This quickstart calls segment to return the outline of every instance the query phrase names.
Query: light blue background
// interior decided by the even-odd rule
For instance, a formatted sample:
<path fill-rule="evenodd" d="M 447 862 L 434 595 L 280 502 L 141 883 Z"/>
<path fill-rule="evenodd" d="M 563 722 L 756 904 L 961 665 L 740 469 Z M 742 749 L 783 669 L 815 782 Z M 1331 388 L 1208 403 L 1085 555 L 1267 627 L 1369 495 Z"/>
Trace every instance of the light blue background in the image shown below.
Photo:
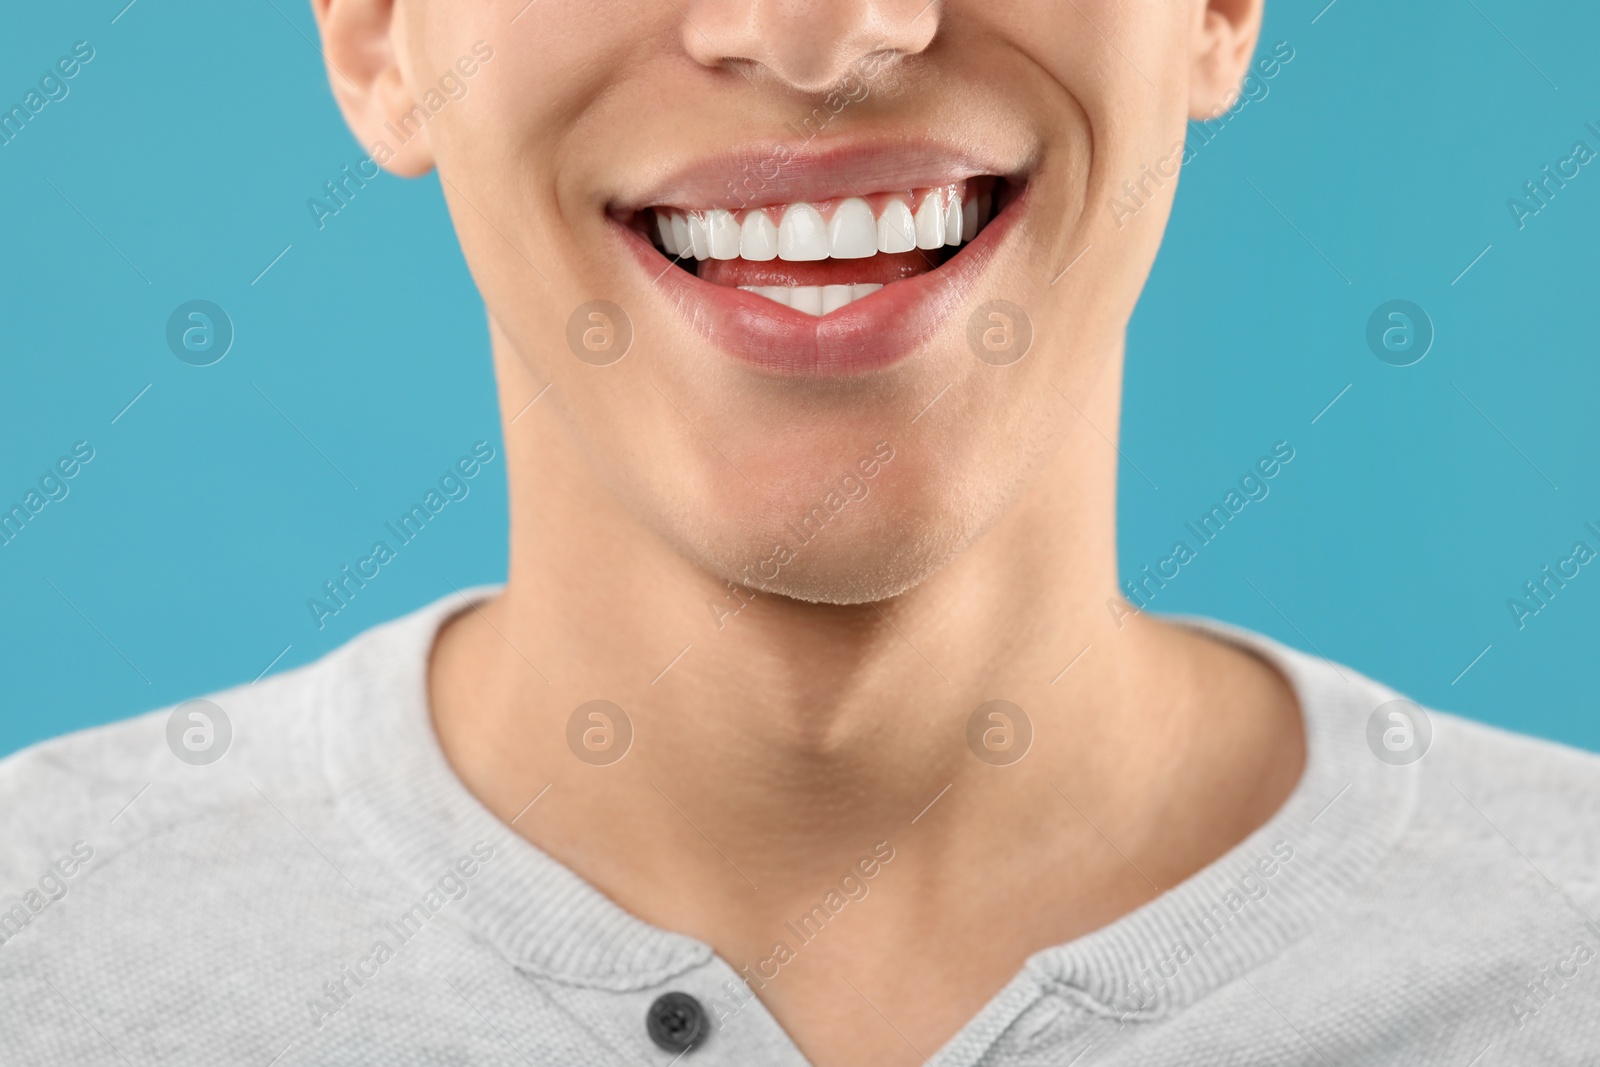
<path fill-rule="evenodd" d="M 0 503 L 9 506 L 76 440 L 88 439 L 97 456 L 0 556 L 0 752 L 256 677 L 313 660 L 366 627 L 504 571 L 505 491 L 497 462 L 319 634 L 304 602 L 479 438 L 499 443 L 482 309 L 454 240 L 436 182 L 379 178 L 319 233 L 304 202 L 361 153 L 336 114 L 302 0 L 144 0 L 108 2 L 11 5 L 0 19 L 0 99 L 8 109 L 77 40 L 91 41 L 96 58 L 0 154 L 4 231 L 0 269 Z M 1175 221 L 1131 330 L 1121 482 L 1123 573 L 1155 560 L 1278 439 L 1292 442 L 1297 458 L 1156 600 L 1155 608 L 1227 618 L 1355 666 L 1429 703 L 1508 727 L 1599 750 L 1600 565 L 1587 568 L 1519 633 L 1505 602 L 1571 546 L 1600 515 L 1596 430 L 1600 163 L 1589 166 L 1519 233 L 1505 201 L 1600 126 L 1600 7 L 1505 0 L 1271 1 L 1264 42 L 1289 41 L 1296 56 L 1185 168 Z M 197 296 L 227 307 L 238 329 L 232 353 L 208 369 L 181 364 L 163 343 L 168 313 Z M 1427 308 L 1438 336 L 1423 362 L 1398 369 L 1376 360 L 1363 340 L 1370 311 L 1397 296 Z"/>

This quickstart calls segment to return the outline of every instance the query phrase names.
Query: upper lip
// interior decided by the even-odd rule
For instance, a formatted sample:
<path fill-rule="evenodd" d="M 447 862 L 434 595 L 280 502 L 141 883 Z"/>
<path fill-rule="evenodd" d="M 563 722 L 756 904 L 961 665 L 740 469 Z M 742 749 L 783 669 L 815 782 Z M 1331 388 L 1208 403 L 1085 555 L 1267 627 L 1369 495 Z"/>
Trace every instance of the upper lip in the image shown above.
<path fill-rule="evenodd" d="M 752 142 L 679 166 L 637 192 L 618 201 L 612 209 L 620 212 L 668 206 L 695 210 L 717 208 L 733 210 L 799 202 L 817 202 L 880 192 L 929 188 L 986 174 L 1015 179 L 1025 177 L 1026 160 L 1001 158 L 994 149 L 977 146 L 957 147 L 928 140 L 830 137 L 829 147 L 819 149 L 804 142 Z"/>

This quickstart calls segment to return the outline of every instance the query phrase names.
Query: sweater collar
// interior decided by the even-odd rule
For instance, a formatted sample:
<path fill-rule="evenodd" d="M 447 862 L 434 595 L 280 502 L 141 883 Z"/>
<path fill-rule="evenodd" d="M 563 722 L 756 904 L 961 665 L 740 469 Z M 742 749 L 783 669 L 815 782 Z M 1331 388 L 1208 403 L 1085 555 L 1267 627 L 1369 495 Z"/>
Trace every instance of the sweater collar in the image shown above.
<path fill-rule="evenodd" d="M 569 984 L 617 990 L 650 988 L 712 958 L 712 949 L 698 941 L 656 928 L 631 915 L 498 819 L 471 794 L 449 766 L 434 731 L 427 699 L 427 671 L 435 635 L 448 618 L 496 593 L 495 587 L 481 587 L 451 596 L 366 633 L 334 653 L 320 694 L 324 768 L 344 817 L 394 876 L 418 891 L 432 884 L 477 842 L 487 842 L 495 852 L 451 911 L 517 967 Z"/>
<path fill-rule="evenodd" d="M 1070 993 L 1090 1010 L 1128 1020 L 1158 1018 L 1187 1006 L 1280 953 L 1371 874 L 1402 835 L 1417 805 L 1419 765 L 1395 766 L 1378 759 L 1368 747 L 1367 722 L 1375 709 L 1398 694 L 1349 669 L 1296 651 L 1257 634 L 1207 619 L 1171 619 L 1240 647 L 1274 665 L 1289 681 L 1302 710 L 1307 750 L 1302 778 L 1274 816 L 1225 854 L 1163 895 L 1087 936 L 1034 954 L 1027 966 L 1042 982 Z"/>
<path fill-rule="evenodd" d="M 1297 695 L 1305 723 L 1307 759 L 1300 781 L 1278 813 L 1243 841 L 1177 887 L 1093 933 L 1039 952 L 951 1046 L 990 1041 L 1045 988 L 1065 994 L 1093 1013 L 1124 1019 L 1159 1018 L 1182 1008 L 1282 951 L 1371 872 L 1399 838 L 1416 804 L 1418 767 L 1394 767 L 1374 757 L 1366 743 L 1366 718 L 1394 693 L 1352 671 L 1297 652 L 1253 633 L 1204 619 L 1175 620 L 1248 650 L 1282 671 Z M 416 890 L 427 887 L 479 841 L 492 845 L 495 854 L 452 910 L 517 967 L 567 984 L 618 990 L 647 989 L 715 958 L 710 946 L 640 921 L 499 820 L 468 792 L 448 764 L 435 736 L 427 702 L 427 670 L 434 637 L 446 619 L 497 591 L 484 586 L 447 598 L 364 634 L 330 656 L 319 693 L 324 769 L 346 819 L 394 875 Z"/>

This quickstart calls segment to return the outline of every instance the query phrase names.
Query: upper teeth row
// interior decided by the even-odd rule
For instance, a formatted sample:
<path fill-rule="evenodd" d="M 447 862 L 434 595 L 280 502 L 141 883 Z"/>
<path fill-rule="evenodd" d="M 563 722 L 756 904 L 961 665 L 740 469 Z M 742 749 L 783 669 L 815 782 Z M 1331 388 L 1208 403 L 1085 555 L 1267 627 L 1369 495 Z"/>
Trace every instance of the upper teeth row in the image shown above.
<path fill-rule="evenodd" d="M 655 210 L 657 232 L 667 255 L 684 258 L 806 261 L 867 258 L 877 253 L 897 253 L 959 245 L 973 238 L 989 217 L 991 198 L 988 192 L 962 201 L 954 186 L 906 196 L 892 193 L 876 215 L 866 198 L 848 197 L 831 205 L 831 217 L 824 217 L 827 206 L 803 202 L 734 212 L 721 209 L 699 211 Z"/>

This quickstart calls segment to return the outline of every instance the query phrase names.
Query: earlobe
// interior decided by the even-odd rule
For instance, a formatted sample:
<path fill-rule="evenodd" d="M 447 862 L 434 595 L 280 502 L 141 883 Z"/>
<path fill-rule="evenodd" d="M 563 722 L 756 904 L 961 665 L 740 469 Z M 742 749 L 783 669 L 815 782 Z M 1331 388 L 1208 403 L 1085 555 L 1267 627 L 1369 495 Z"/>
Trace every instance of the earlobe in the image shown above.
<path fill-rule="evenodd" d="M 406 129 L 405 137 L 396 135 L 400 120 L 411 112 L 416 104 L 402 60 L 404 53 L 403 23 L 393 0 L 311 0 L 333 93 L 352 132 L 377 163 L 398 176 L 414 177 L 427 173 L 435 164 L 426 129 Z"/>
<path fill-rule="evenodd" d="M 1214 119 L 1234 103 L 1254 52 L 1262 22 L 1263 0 L 1202 0 L 1195 32 L 1190 83 L 1190 118 L 1199 121 Z"/>

